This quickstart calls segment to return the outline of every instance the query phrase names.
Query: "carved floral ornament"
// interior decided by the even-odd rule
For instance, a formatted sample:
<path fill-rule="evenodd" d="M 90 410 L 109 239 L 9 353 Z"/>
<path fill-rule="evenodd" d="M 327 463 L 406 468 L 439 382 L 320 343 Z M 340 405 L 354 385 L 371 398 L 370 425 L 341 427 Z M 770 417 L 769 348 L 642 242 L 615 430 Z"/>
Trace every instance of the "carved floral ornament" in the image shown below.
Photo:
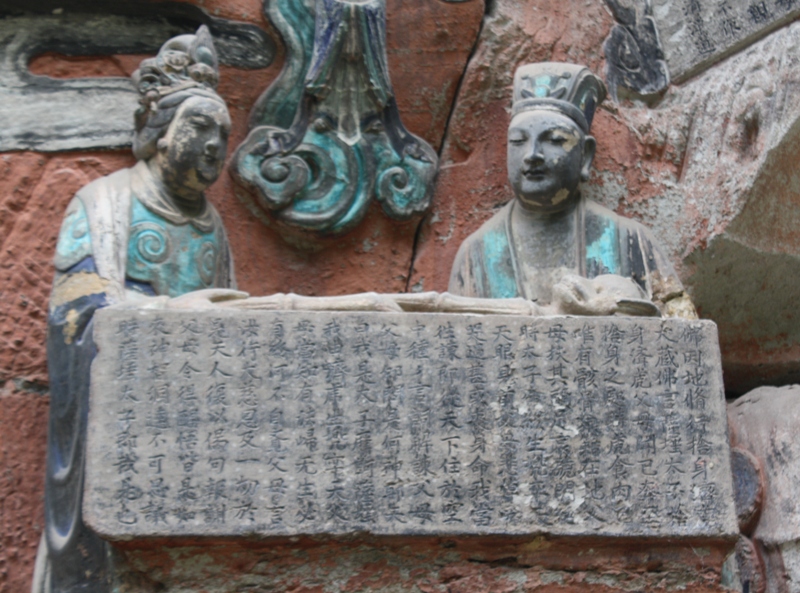
<path fill-rule="evenodd" d="M 260 98 L 251 115 L 251 132 L 235 153 L 231 173 L 253 198 L 250 204 L 258 216 L 265 212 L 283 234 L 339 235 L 350 230 L 360 222 L 373 198 L 378 200 L 389 217 L 403 221 L 428 209 L 438 160 L 435 152 L 425 141 L 409 132 L 401 122 L 387 67 L 384 0 L 317 0 L 312 9 L 300 0 L 278 0 L 265 7 L 268 16 L 287 44 L 287 59 L 282 73 Z"/>

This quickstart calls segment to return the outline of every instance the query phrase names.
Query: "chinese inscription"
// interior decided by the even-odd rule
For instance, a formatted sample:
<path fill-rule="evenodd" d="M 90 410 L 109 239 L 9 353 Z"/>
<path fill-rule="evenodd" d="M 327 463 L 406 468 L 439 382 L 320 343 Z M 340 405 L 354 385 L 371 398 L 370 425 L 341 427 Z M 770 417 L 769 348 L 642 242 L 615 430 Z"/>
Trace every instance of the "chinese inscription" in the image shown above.
<path fill-rule="evenodd" d="M 757 40 L 776 28 L 800 16 L 800 0 L 655 0 L 653 13 L 672 80 L 679 83 L 711 64 Z"/>
<path fill-rule="evenodd" d="M 85 513 L 90 526 L 107 536 L 345 533 L 528 533 L 687 536 L 729 535 L 737 530 L 731 492 L 725 412 L 715 326 L 709 322 L 624 318 L 541 318 L 424 314 L 217 311 L 213 313 L 108 310 L 100 312 L 95 331 L 99 352 L 93 367 Z"/>

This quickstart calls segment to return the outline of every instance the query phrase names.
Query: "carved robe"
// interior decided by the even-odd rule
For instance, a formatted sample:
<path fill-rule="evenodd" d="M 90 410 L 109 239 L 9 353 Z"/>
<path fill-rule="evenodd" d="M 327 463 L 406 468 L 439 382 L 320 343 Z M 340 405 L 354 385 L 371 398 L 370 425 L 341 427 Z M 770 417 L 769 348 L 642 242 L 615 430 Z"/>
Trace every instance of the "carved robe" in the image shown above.
<path fill-rule="evenodd" d="M 683 288 L 672 266 L 647 228 L 635 221 L 621 217 L 593 201 L 582 198 L 575 210 L 576 242 L 575 246 L 577 267 L 573 272 L 589 279 L 604 274 L 614 274 L 630 278 L 644 290 L 648 297 L 659 305 L 670 298 L 683 293 Z M 526 256 L 519 252 L 512 233 L 511 216 L 515 204 L 514 199 L 462 243 L 453 264 L 448 291 L 454 294 L 484 298 L 532 298 L 531 279 L 526 278 L 521 259 Z"/>
<path fill-rule="evenodd" d="M 92 336 L 93 312 L 99 308 L 128 299 L 133 293 L 175 296 L 198 289 L 214 287 L 235 287 L 230 251 L 220 217 L 209 203 L 197 217 L 186 218 L 159 192 L 145 161 L 90 183 L 76 194 L 69 206 L 61 227 L 55 260 L 57 271 L 50 303 L 47 346 L 51 401 L 45 498 L 45 532 L 37 561 L 37 578 L 42 591 L 108 592 L 107 545 L 83 525 L 81 511 L 90 365 L 96 351 Z"/>

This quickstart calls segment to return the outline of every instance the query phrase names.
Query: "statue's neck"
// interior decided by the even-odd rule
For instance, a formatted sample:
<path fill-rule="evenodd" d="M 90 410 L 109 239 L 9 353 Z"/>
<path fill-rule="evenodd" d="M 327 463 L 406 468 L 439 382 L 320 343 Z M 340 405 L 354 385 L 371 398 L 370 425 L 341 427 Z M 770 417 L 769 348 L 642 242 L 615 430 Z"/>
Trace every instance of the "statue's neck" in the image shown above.
<path fill-rule="evenodd" d="M 530 224 L 536 226 L 551 224 L 557 224 L 574 216 L 576 209 L 581 200 L 581 196 L 578 192 L 574 197 L 570 199 L 565 208 L 557 211 L 550 211 L 534 208 L 527 206 L 520 200 L 516 198 L 513 207 L 513 214 L 515 219 L 522 224 Z"/>
<path fill-rule="evenodd" d="M 175 184 L 170 184 L 164 177 L 160 168 L 153 158 L 148 163 L 148 168 L 151 174 L 155 188 L 160 194 L 165 201 L 171 204 L 187 218 L 193 218 L 199 216 L 205 211 L 206 207 L 205 197 L 203 192 L 189 189 L 183 186 L 176 187 Z"/>

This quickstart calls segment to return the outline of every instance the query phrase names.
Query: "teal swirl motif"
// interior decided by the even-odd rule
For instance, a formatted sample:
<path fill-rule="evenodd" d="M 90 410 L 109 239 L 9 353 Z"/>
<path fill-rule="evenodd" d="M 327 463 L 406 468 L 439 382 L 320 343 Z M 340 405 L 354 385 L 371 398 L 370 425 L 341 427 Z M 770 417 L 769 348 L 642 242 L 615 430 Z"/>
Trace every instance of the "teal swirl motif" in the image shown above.
<path fill-rule="evenodd" d="M 378 173 L 377 178 L 376 197 L 390 216 L 403 220 L 424 212 L 428 208 L 430 201 L 430 192 L 436 172 L 437 157 L 432 148 L 423 142 L 419 146 L 421 154 L 414 156 L 405 153 L 401 158 L 388 144 L 375 143 L 374 148 L 375 157 L 378 162 L 377 169 Z"/>
<path fill-rule="evenodd" d="M 211 286 L 216 276 L 218 257 L 218 249 L 214 243 L 205 241 L 195 253 L 195 263 L 200 277 L 203 283 L 207 286 Z"/>
<path fill-rule="evenodd" d="M 172 250 L 171 240 L 162 227 L 154 223 L 144 222 L 139 222 L 131 228 L 131 237 L 136 247 L 136 251 L 145 261 L 153 263 L 162 263 L 168 258 Z"/>
<path fill-rule="evenodd" d="M 377 199 L 390 217 L 402 221 L 425 212 L 429 208 L 438 161 L 436 153 L 425 141 L 407 131 L 400 118 L 389 77 L 386 56 L 384 0 L 316 0 L 312 10 L 304 0 L 274 0 L 265 12 L 287 42 L 287 61 L 281 75 L 264 94 L 251 115 L 251 132 L 235 153 L 230 171 L 236 181 L 249 191 L 237 193 L 264 222 L 274 222 L 284 234 L 340 235 L 352 229 L 362 220 L 372 200 Z"/>

